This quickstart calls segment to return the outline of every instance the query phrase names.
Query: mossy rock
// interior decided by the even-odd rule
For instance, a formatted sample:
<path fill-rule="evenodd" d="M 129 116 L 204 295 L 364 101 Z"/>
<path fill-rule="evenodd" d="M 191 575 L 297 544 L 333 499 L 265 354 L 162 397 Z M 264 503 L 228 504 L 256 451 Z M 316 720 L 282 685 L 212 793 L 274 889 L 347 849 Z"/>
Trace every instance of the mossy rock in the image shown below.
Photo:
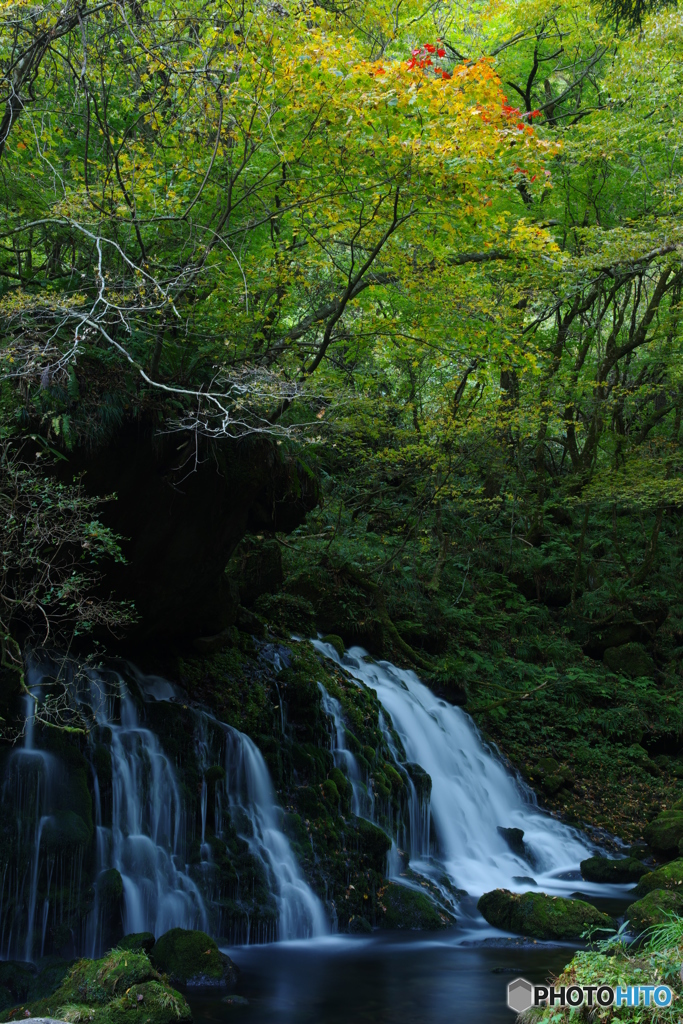
<path fill-rule="evenodd" d="M 102 872 L 97 880 L 97 890 L 98 896 L 102 904 L 108 907 L 114 907 L 120 902 L 124 894 L 124 890 L 122 878 L 119 872 L 115 867 Z"/>
<path fill-rule="evenodd" d="M 78 847 L 85 847 L 90 843 L 91 833 L 86 822 L 77 813 L 68 810 L 58 812 L 51 816 L 44 825 L 41 842 L 50 852 L 59 853 L 74 849 Z"/>
<path fill-rule="evenodd" d="M 145 954 L 116 948 L 100 960 L 80 960 L 75 963 L 57 989 L 44 997 L 1 1014 L 0 1020 L 6 1021 L 13 1017 L 40 1017 L 51 1016 L 76 1024 L 87 1021 L 97 1024 L 175 1024 L 179 1021 L 191 1021 L 191 1013 L 183 997 L 164 982 Z"/>
<path fill-rule="evenodd" d="M 181 994 L 159 980 L 134 985 L 104 1006 L 94 1008 L 87 1004 L 70 1004 L 59 1007 L 58 1011 L 60 1019 L 70 1024 L 175 1024 L 192 1021 L 191 1009 Z"/>
<path fill-rule="evenodd" d="M 600 883 L 614 883 L 618 884 L 636 882 L 648 869 L 641 861 L 633 857 L 618 860 L 614 860 L 601 856 L 594 856 L 581 862 L 580 867 L 582 877 L 588 881 Z"/>
<path fill-rule="evenodd" d="M 368 858 L 371 867 L 380 874 L 384 873 L 386 866 L 386 856 L 391 847 L 391 839 L 381 828 L 362 818 L 356 818 L 354 823 L 362 853 Z"/>
<path fill-rule="evenodd" d="M 625 915 L 637 933 L 651 927 L 668 923 L 672 915 L 683 916 L 683 892 L 657 889 L 649 892 L 646 896 L 629 906 Z"/>
<path fill-rule="evenodd" d="M 497 889 L 483 895 L 478 902 L 477 907 L 489 924 L 503 930 L 539 939 L 552 940 L 577 939 L 589 928 L 613 928 L 613 920 L 586 902 L 534 892 L 519 894 L 503 889 Z"/>
<path fill-rule="evenodd" d="M 155 936 L 150 932 L 142 932 L 140 933 L 130 933 L 124 936 L 117 944 L 118 948 L 138 952 L 143 952 L 148 955 L 155 944 Z"/>
<path fill-rule="evenodd" d="M 553 757 L 544 757 L 539 759 L 534 775 L 531 779 L 538 779 L 541 787 L 546 794 L 550 796 L 555 795 L 563 786 L 571 786 L 573 783 L 573 778 L 571 772 L 566 767 L 562 767 Z"/>
<path fill-rule="evenodd" d="M 340 636 L 333 634 L 329 634 L 321 638 L 321 642 L 328 644 L 334 648 L 340 659 L 343 657 L 345 650 L 344 642 Z"/>
<path fill-rule="evenodd" d="M 612 672 L 625 674 L 633 678 L 654 676 L 656 669 L 654 661 L 641 644 L 634 642 L 630 642 L 619 646 L 609 647 L 604 651 L 603 660 L 605 664 Z"/>
<path fill-rule="evenodd" d="M 648 872 L 642 876 L 634 891 L 634 895 L 643 896 L 649 892 L 657 889 L 672 890 L 683 890 L 683 859 L 677 859 L 655 870 Z"/>
<path fill-rule="evenodd" d="M 674 853 L 678 851 L 679 843 L 683 838 L 683 811 L 677 810 L 665 810 L 655 819 L 647 825 L 644 831 L 644 837 L 651 848 L 658 852 L 665 853 Z"/>
<path fill-rule="evenodd" d="M 339 790 L 333 780 L 328 778 L 323 782 L 322 787 L 324 796 L 327 801 L 333 808 L 337 808 L 341 801 Z"/>
<path fill-rule="evenodd" d="M 403 765 L 414 785 L 418 797 L 421 801 L 425 801 L 430 798 L 432 787 L 432 780 L 430 775 L 419 764 L 408 762 Z"/>
<path fill-rule="evenodd" d="M 175 928 L 168 931 L 157 940 L 151 952 L 150 957 L 155 967 L 160 971 L 166 974 L 173 983 L 189 986 L 209 986 L 224 985 L 236 978 L 237 970 L 230 958 L 220 952 L 214 940 L 204 932 Z"/>
<path fill-rule="evenodd" d="M 436 930 L 455 924 L 455 918 L 436 907 L 426 894 L 395 883 L 388 883 L 379 899 L 380 906 L 385 911 L 378 919 L 379 927 L 395 930 Z"/>

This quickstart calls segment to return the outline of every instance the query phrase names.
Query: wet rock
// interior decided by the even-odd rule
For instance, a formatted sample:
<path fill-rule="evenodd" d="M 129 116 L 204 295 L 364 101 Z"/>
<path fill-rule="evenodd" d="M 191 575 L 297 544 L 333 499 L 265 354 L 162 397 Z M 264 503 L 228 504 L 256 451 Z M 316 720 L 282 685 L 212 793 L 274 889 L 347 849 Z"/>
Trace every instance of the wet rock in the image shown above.
<path fill-rule="evenodd" d="M 175 928 L 168 931 L 157 940 L 150 954 L 151 961 L 157 969 L 167 975 L 172 983 L 187 986 L 222 986 L 237 980 L 237 968 L 229 958 L 219 950 L 214 940 L 203 932 Z"/>
<path fill-rule="evenodd" d="M 634 891 L 636 896 L 644 896 L 649 892 L 657 889 L 674 890 L 683 890 L 683 859 L 677 859 L 655 870 L 646 873 L 640 880 Z"/>
<path fill-rule="evenodd" d="M 229 995 L 222 998 L 221 1002 L 228 1005 L 241 1006 L 249 1006 L 249 1000 L 245 997 L 237 995 Z"/>
<path fill-rule="evenodd" d="M 629 906 L 625 916 L 637 933 L 656 925 L 667 924 L 671 919 L 672 915 L 683 916 L 683 891 L 657 889 L 649 892 L 646 896 Z"/>
<path fill-rule="evenodd" d="M 672 855 L 678 851 L 679 843 L 683 838 L 683 810 L 665 810 L 660 813 L 658 817 L 648 824 L 644 831 L 644 836 L 649 846 L 657 852 Z"/>
<path fill-rule="evenodd" d="M 391 839 L 381 828 L 362 818 L 356 818 L 354 822 L 355 828 L 358 835 L 360 847 L 373 869 L 383 875 L 386 862 L 386 856 L 391 847 Z"/>
<path fill-rule="evenodd" d="M 432 781 L 431 777 L 418 763 L 407 762 L 403 766 L 410 777 L 415 787 L 418 797 L 422 800 L 426 800 L 430 797 L 432 786 Z"/>
<path fill-rule="evenodd" d="M 513 876 L 512 880 L 520 885 L 523 884 L 537 886 L 538 884 L 535 879 L 530 876 Z"/>
<path fill-rule="evenodd" d="M 642 644 L 632 642 L 616 647 L 610 647 L 605 650 L 603 657 L 604 663 L 611 671 L 628 675 L 634 678 L 641 677 L 653 677 L 656 671 L 655 663 Z"/>
<path fill-rule="evenodd" d="M 638 881 L 641 876 L 647 872 L 647 867 L 639 860 L 633 857 L 618 860 L 614 860 L 601 856 L 594 856 L 581 862 L 580 866 L 582 878 L 591 882 L 606 883 L 613 883 L 620 884 Z"/>
<path fill-rule="evenodd" d="M 497 830 L 505 841 L 512 852 L 523 859 L 527 859 L 528 854 L 524 840 L 524 830 L 517 828 L 506 828 L 498 825 Z"/>
<path fill-rule="evenodd" d="M 349 919 L 349 932 L 353 934 L 367 934 L 372 932 L 372 927 L 369 921 L 364 916 L 354 915 Z"/>
<path fill-rule="evenodd" d="M 542 893 L 529 892 L 522 894 L 516 894 L 504 889 L 497 889 L 482 896 L 478 902 L 477 907 L 488 923 L 500 929 L 539 939 L 577 939 L 590 926 L 608 928 L 613 926 L 612 919 L 584 901 L 552 896 Z"/>
<path fill-rule="evenodd" d="M 455 924 L 455 918 L 434 904 L 425 893 L 394 883 L 388 883 L 380 898 L 380 904 L 384 911 L 378 922 L 381 928 L 403 930 L 436 930 Z"/>

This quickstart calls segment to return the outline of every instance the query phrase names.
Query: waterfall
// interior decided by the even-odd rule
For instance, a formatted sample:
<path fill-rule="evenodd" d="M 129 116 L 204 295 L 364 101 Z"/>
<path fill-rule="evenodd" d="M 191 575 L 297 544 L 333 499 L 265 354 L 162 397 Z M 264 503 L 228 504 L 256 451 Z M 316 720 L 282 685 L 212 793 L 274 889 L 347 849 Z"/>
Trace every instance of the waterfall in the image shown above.
<path fill-rule="evenodd" d="M 335 766 L 344 771 L 352 788 L 351 810 L 353 814 L 374 821 L 374 800 L 372 792 L 368 787 L 367 782 L 362 780 L 360 768 L 356 759 L 352 752 L 348 749 L 346 741 L 346 729 L 342 710 L 340 702 L 328 693 L 320 681 L 318 685 L 321 695 L 322 707 L 332 722 L 334 731 L 331 737 L 331 750 Z"/>
<path fill-rule="evenodd" d="M 111 827 L 104 827 L 99 781 L 95 773 L 93 790 L 96 824 L 97 876 L 101 880 L 113 868 L 119 872 L 123 885 L 123 925 L 125 933 L 148 931 L 158 936 L 172 927 L 207 929 L 208 918 L 202 897 L 185 864 L 185 833 L 184 808 L 174 770 L 154 733 L 140 724 L 136 705 L 122 676 L 117 673 L 88 672 L 87 699 L 99 727 L 110 732 L 112 799 Z M 99 923 L 99 907 L 96 902 L 88 931 L 91 957 L 98 953 L 101 934 Z"/>
<path fill-rule="evenodd" d="M 578 832 L 539 810 L 532 792 L 508 772 L 493 750 L 484 743 L 469 715 L 435 696 L 411 670 L 402 670 L 386 662 L 372 663 L 363 649 L 355 646 L 341 660 L 332 646 L 316 640 L 313 645 L 327 657 L 342 665 L 350 677 L 375 691 L 381 704 L 389 716 L 405 750 L 407 761 L 417 763 L 432 779 L 430 810 L 433 837 L 425 839 L 424 817 L 412 797 L 410 869 L 436 881 L 444 874 L 451 884 L 475 897 L 498 886 L 515 891 L 527 891 L 531 875 L 542 891 L 567 894 L 576 888 L 576 882 L 561 876 L 576 871 L 580 861 L 595 851 Z M 527 855 L 523 857 L 511 850 L 498 828 L 522 828 Z M 391 736 L 384 722 L 385 737 L 389 743 Z"/>
<path fill-rule="evenodd" d="M 112 941 L 105 922 L 112 922 L 112 902 L 120 901 L 123 932 L 149 931 L 158 936 L 172 927 L 207 930 L 220 936 L 221 912 L 211 899 L 214 870 L 209 829 L 219 838 L 231 829 L 261 868 L 275 907 L 275 924 L 268 929 L 248 923 L 242 942 L 305 938 L 327 934 L 329 930 L 322 904 L 306 882 L 282 828 L 281 814 L 263 756 L 247 736 L 200 710 L 186 708 L 190 737 L 202 773 L 219 761 L 224 764 L 224 779 L 200 777 L 197 804 L 199 857 L 188 863 L 196 825 L 186 809 L 186 792 L 157 734 L 141 720 L 145 707 L 183 700 L 175 685 L 157 676 L 145 676 L 130 665 L 124 671 L 84 669 L 66 662 L 58 668 L 47 660 L 29 665 L 23 743 L 6 757 L 2 790 L 2 822 L 8 841 L 6 862 L 0 862 L 0 958 L 31 960 L 44 954 L 55 932 L 72 955 L 100 956 Z M 69 747 L 85 767 L 89 759 L 90 792 L 82 792 L 86 805 L 73 810 L 73 778 L 59 755 L 38 747 L 43 737 L 35 727 L 35 706 L 59 670 L 67 676 L 69 698 L 93 723 L 91 734 L 81 743 L 86 757 Z M 89 898 L 86 880 L 95 881 Z"/>
<path fill-rule="evenodd" d="M 247 828 L 238 828 L 238 833 L 248 844 L 251 852 L 264 866 L 271 891 L 275 895 L 278 911 L 277 937 L 280 941 L 323 936 L 330 931 L 321 902 L 306 883 L 287 838 L 283 832 L 279 820 L 281 815 L 266 765 L 258 748 L 246 735 L 228 726 L 223 726 L 226 738 L 225 759 L 227 800 L 234 819 L 248 824 Z"/>

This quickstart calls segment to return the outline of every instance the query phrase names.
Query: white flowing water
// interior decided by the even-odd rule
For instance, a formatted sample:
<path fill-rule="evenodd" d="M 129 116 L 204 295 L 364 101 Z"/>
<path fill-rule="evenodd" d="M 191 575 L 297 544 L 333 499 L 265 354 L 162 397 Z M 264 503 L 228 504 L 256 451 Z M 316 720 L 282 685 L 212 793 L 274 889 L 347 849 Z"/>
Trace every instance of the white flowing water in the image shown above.
<path fill-rule="evenodd" d="M 99 782 L 96 775 L 94 789 L 98 877 L 113 867 L 120 872 L 124 891 L 123 925 L 126 933 L 148 931 L 158 936 L 172 927 L 207 929 L 208 918 L 202 897 L 185 864 L 185 834 L 184 809 L 174 769 L 154 733 L 140 724 L 136 706 L 122 677 L 115 673 L 107 673 L 106 680 L 94 672 L 89 674 L 88 701 L 98 725 L 109 729 L 111 734 L 112 800 L 111 828 L 103 825 Z M 101 935 L 97 903 L 89 923 L 87 940 L 91 957 L 98 952 Z"/>
<path fill-rule="evenodd" d="M 432 778 L 430 811 L 433 828 L 431 856 L 421 841 L 419 852 L 412 843 L 410 868 L 430 878 L 444 872 L 453 885 L 476 897 L 499 886 L 515 891 L 528 891 L 530 875 L 542 891 L 565 895 L 577 889 L 577 871 L 580 861 L 596 852 L 590 843 L 575 830 L 540 811 L 530 790 L 509 773 L 495 752 L 483 742 L 471 718 L 462 710 L 436 697 L 412 671 L 399 669 L 387 662 L 373 663 L 362 648 L 354 647 L 340 660 L 334 648 L 319 641 L 312 641 L 319 651 L 342 666 L 349 675 L 374 691 L 390 716 L 404 748 L 408 762 L 418 763 Z M 512 852 L 498 828 L 522 828 L 529 857 L 524 858 Z M 593 887 L 582 881 L 581 888 L 589 892 Z M 573 878 L 561 877 L 571 873 Z"/>
<path fill-rule="evenodd" d="M 328 693 L 321 682 L 317 683 L 321 694 L 321 701 L 323 709 L 332 722 L 331 749 L 335 766 L 344 772 L 352 788 L 351 811 L 355 815 L 373 820 L 374 814 L 374 801 L 372 791 L 368 788 L 367 780 L 363 781 L 359 765 L 356 758 L 348 748 L 346 741 L 346 730 L 343 713 L 340 702 Z"/>
<path fill-rule="evenodd" d="M 226 779 L 225 792 L 233 821 L 247 820 L 249 828 L 237 830 L 249 845 L 251 853 L 259 859 L 265 868 L 270 890 L 275 896 L 278 912 L 277 938 L 282 941 L 323 936 L 329 933 L 329 927 L 322 904 L 305 880 L 287 838 L 281 828 L 281 810 L 277 804 L 272 784 L 263 756 L 250 738 L 233 728 L 224 725 L 226 739 L 225 760 Z M 217 786 L 217 796 L 220 801 L 221 791 Z"/>

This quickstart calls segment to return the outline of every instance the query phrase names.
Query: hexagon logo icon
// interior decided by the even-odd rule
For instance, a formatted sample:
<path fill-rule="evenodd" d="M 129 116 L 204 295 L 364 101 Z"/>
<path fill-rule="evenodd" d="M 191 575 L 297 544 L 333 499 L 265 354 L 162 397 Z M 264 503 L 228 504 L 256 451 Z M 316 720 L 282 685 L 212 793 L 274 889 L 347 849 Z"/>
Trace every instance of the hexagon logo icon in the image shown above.
<path fill-rule="evenodd" d="M 532 995 L 533 989 L 532 985 L 526 979 L 518 978 L 508 984 L 508 993 L 507 1000 L 509 1008 L 518 1013 L 522 1013 L 528 1009 L 533 1005 L 533 999 Z"/>

